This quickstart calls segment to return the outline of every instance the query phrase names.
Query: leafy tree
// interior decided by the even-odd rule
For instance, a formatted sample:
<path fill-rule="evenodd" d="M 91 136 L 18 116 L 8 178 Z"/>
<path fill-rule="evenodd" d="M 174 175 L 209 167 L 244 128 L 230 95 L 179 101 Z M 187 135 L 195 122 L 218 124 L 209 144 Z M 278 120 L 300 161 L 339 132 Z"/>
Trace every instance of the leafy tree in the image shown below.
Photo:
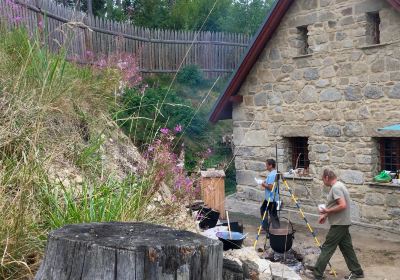
<path fill-rule="evenodd" d="M 229 11 L 226 16 L 220 18 L 220 28 L 223 30 L 228 32 L 254 34 L 258 30 L 262 23 L 265 19 L 275 0 L 237 0 L 232 3 Z"/>

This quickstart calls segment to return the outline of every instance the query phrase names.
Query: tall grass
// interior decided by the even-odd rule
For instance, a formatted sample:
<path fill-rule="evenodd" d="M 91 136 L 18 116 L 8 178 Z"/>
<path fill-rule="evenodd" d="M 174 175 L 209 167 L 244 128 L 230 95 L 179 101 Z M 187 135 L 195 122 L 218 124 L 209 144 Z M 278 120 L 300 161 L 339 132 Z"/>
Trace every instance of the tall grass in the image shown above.
<path fill-rule="evenodd" d="M 73 209 L 72 190 L 60 189 L 60 184 L 49 180 L 48 167 L 55 161 L 68 161 L 75 158 L 78 164 L 89 173 L 99 145 L 92 148 L 85 143 L 79 124 L 81 119 L 78 111 L 83 111 L 94 119 L 86 122 L 87 127 L 100 123 L 98 119 L 113 106 L 113 92 L 118 87 L 119 77 L 117 72 L 112 69 L 97 72 L 87 67 L 79 67 L 67 62 L 63 50 L 57 55 L 51 55 L 46 48 L 41 45 L 40 41 L 30 39 L 23 29 L 10 31 L 1 30 L 0 51 L 0 279 L 22 279 L 31 277 L 36 269 L 40 260 L 48 231 L 69 221 L 86 221 L 100 219 L 113 219 L 109 206 L 103 209 L 103 217 L 99 214 L 98 205 L 85 198 L 82 203 L 92 203 L 87 209 L 94 209 L 94 216 L 84 214 L 80 220 L 62 207 L 66 206 Z M 105 190 L 111 185 L 110 192 L 119 186 L 116 182 L 106 181 L 97 191 L 96 182 L 83 184 L 83 190 L 90 197 L 101 198 L 110 195 Z M 60 190 L 64 190 L 63 199 L 70 198 L 70 204 L 59 204 L 57 194 Z M 124 191 L 129 182 L 125 181 L 118 187 Z M 103 204 L 108 205 L 117 199 L 115 195 Z M 81 211 L 85 204 L 79 208 L 77 200 L 75 209 Z M 123 213 L 119 213 L 115 218 L 120 218 Z"/>
<path fill-rule="evenodd" d="M 97 222 L 137 220 L 144 220 L 146 214 L 143 210 L 143 206 L 149 202 L 148 197 L 144 196 L 147 192 L 149 185 L 139 181 L 134 177 L 129 177 L 121 181 L 110 178 L 104 182 L 96 183 L 86 182 L 81 185 L 69 187 L 61 185 L 55 188 L 52 184 L 42 186 L 40 192 L 40 199 L 42 203 L 43 209 L 42 213 L 50 228 L 58 228 L 66 224 Z"/>
<path fill-rule="evenodd" d="M 185 200 L 195 194 L 192 181 L 186 178 L 183 168 L 178 166 L 178 159 L 172 151 L 173 134 L 166 134 L 152 143 L 147 155 L 147 163 L 142 166 L 141 173 L 120 179 L 105 168 L 105 141 L 117 132 L 117 125 L 112 121 L 110 113 L 119 111 L 116 93 L 119 88 L 121 79 L 128 78 L 132 81 L 132 70 L 115 68 L 115 58 L 110 67 L 83 67 L 67 61 L 64 49 L 58 54 L 51 54 L 39 39 L 29 38 L 24 29 L 10 31 L 0 31 L 0 236 L 0 279 L 28 279 L 33 277 L 40 263 L 48 232 L 65 224 L 86 222 L 151 220 L 159 222 L 169 216 L 174 219 L 177 210 L 181 210 Z M 155 210 L 154 197 L 165 184 L 172 187 L 171 206 L 164 204 Z M 78 182 L 66 180 L 60 176 L 68 170 L 76 169 L 82 179 Z"/>

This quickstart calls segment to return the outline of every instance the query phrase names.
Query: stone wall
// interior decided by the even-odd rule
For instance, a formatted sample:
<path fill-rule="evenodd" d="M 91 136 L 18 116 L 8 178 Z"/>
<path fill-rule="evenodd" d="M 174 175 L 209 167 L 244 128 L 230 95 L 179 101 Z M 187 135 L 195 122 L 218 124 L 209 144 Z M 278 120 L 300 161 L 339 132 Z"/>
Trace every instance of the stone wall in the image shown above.
<path fill-rule="evenodd" d="M 265 158 L 275 157 L 275 148 L 277 144 L 279 169 L 285 171 L 291 166 L 287 142 L 288 137 L 308 137 L 311 180 L 290 182 L 295 185 L 305 184 L 309 186 L 313 197 L 320 201 L 327 193 L 321 186 L 320 175 L 323 168 L 330 167 L 336 170 L 341 180 L 348 185 L 354 204 L 354 219 L 383 226 L 400 228 L 400 187 L 380 187 L 367 184 L 380 169 L 378 139 L 389 135 L 377 132 L 377 128 L 398 122 L 400 118 L 400 13 L 396 11 L 384 0 L 296 0 L 286 15 L 238 93 L 244 97 L 243 103 L 234 107 L 233 118 L 238 190 L 245 199 L 262 200 L 262 194 L 256 187 L 254 177 L 265 174 Z M 381 19 L 379 45 L 369 45 L 367 14 L 378 11 Z M 309 41 L 309 54 L 299 56 L 302 46 L 299 26 L 307 26 Z M 313 205 L 309 195 L 300 196 L 303 205 Z M 393 132 L 390 136 L 400 136 Z"/>

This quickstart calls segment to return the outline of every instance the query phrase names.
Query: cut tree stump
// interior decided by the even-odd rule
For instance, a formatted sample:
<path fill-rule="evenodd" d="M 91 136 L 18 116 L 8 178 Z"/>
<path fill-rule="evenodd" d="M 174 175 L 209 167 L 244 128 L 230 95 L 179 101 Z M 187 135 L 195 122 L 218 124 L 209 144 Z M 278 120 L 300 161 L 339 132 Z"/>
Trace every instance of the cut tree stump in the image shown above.
<path fill-rule="evenodd" d="M 54 231 L 49 234 L 45 257 L 35 278 L 36 280 L 93 279 L 111 279 L 118 280 L 133 279 L 140 280 L 145 279 L 180 280 L 188 279 L 211 280 L 217 280 L 222 279 L 222 268 L 223 262 L 222 243 L 191 232 L 176 230 L 158 225 L 143 223 L 126 223 L 112 222 L 69 225 Z"/>

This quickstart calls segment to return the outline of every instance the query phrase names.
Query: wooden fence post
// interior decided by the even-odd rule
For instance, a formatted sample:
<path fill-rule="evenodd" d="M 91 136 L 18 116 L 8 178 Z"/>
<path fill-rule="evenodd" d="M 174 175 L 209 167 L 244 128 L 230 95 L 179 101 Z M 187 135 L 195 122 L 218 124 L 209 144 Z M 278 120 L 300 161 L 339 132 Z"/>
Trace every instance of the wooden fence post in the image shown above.
<path fill-rule="evenodd" d="M 207 206 L 219 211 L 221 219 L 225 219 L 225 209 L 224 205 L 225 195 L 225 174 L 223 170 L 207 169 L 207 171 L 201 171 L 201 197 L 204 202 Z"/>
<path fill-rule="evenodd" d="M 91 32 L 89 29 L 91 26 L 91 21 L 92 23 L 91 17 L 93 16 L 89 15 L 86 15 L 83 19 L 83 23 L 85 24 L 84 35 L 84 45 L 85 49 L 83 53 L 83 57 L 84 61 L 88 61 L 88 59 L 93 58 L 93 40 Z"/>

